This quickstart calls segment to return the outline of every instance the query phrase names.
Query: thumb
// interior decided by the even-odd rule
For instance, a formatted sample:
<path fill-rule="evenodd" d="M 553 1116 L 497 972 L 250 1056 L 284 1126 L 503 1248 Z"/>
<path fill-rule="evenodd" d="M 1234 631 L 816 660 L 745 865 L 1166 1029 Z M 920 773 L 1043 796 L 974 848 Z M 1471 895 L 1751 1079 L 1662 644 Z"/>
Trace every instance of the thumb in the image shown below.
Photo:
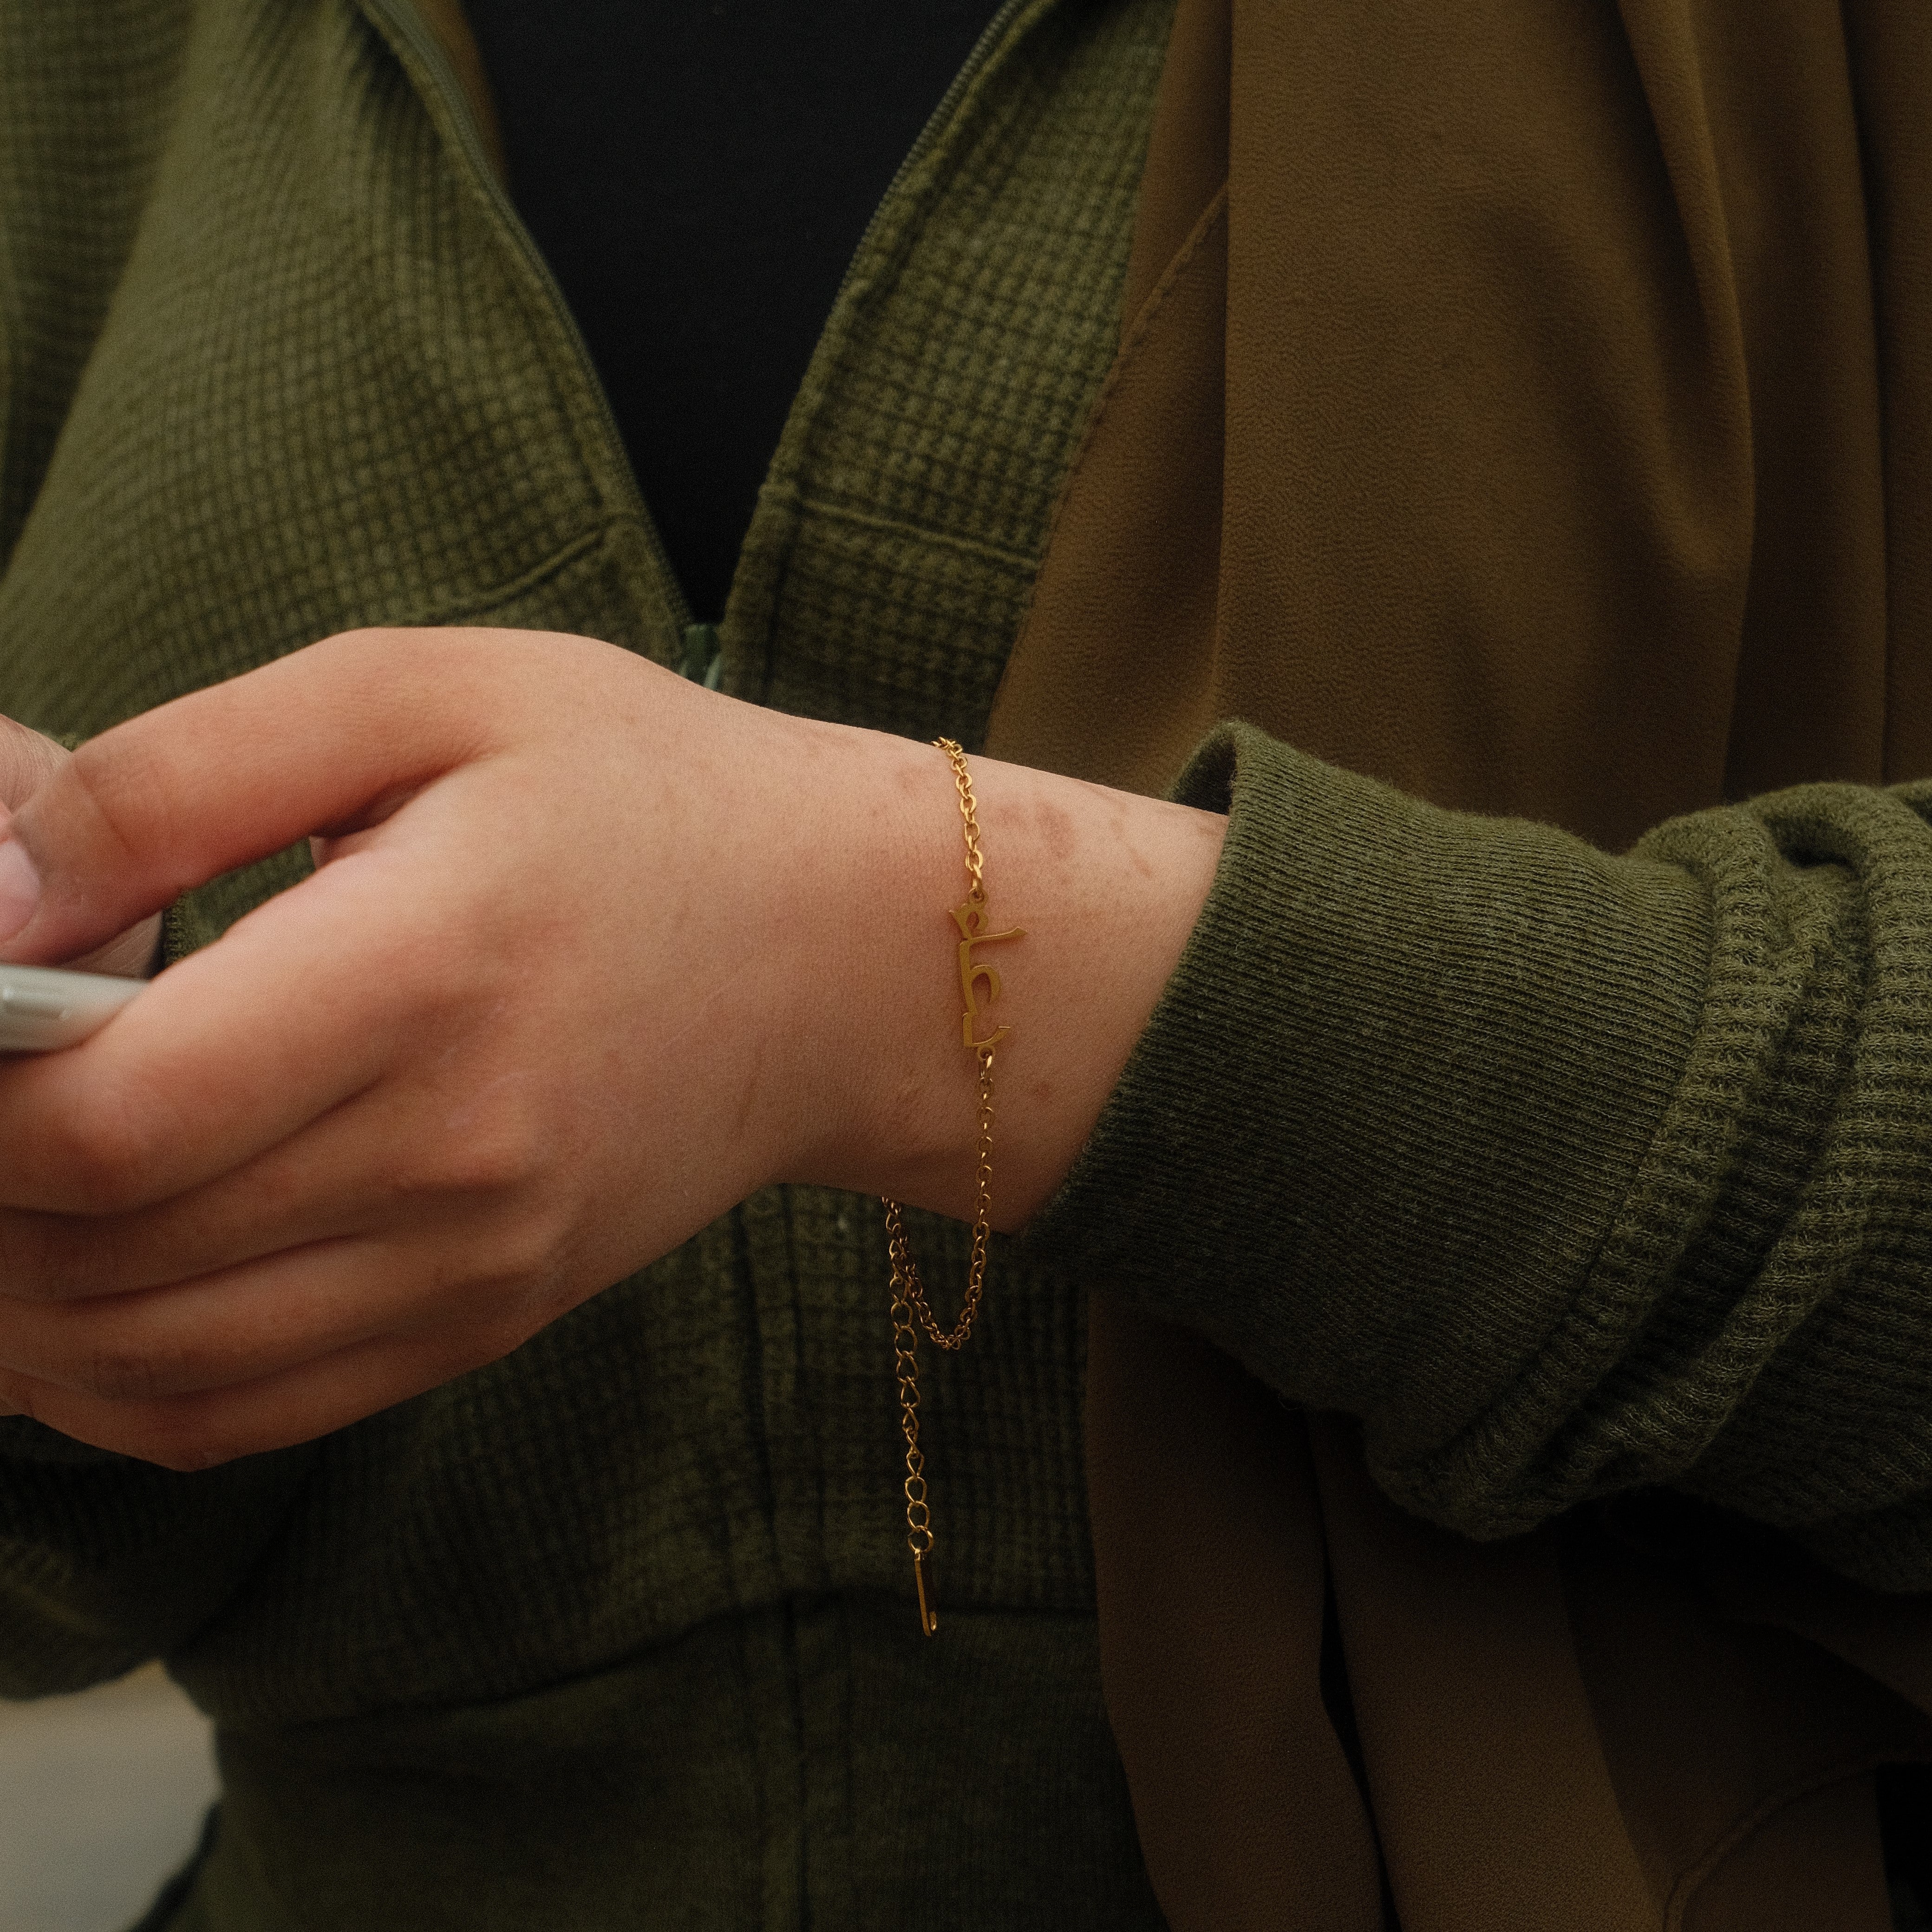
<path fill-rule="evenodd" d="M 0 806 L 14 807 L 28 796 L 70 754 L 60 744 L 11 718 L 0 715 Z"/>
<path fill-rule="evenodd" d="M 463 698 L 482 658 L 499 654 L 507 634 L 457 631 L 374 631 L 344 634 L 137 717 L 82 746 L 10 815 L 0 811 L 0 958 L 32 964 L 68 958 L 100 944 L 208 878 L 274 852 L 316 829 L 354 820 L 375 802 L 427 782 L 484 749 L 478 708 Z"/>

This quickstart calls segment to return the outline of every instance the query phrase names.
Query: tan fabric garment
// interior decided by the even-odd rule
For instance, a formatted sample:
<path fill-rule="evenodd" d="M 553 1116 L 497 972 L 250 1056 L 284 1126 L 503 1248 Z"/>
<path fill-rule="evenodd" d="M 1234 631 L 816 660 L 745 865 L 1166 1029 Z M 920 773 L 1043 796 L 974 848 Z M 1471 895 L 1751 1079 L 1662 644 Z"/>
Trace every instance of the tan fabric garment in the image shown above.
<path fill-rule="evenodd" d="M 1628 0 L 1622 8 L 1493 0 L 1437 10 L 1378 0 L 1183 0 L 1149 161 L 1120 356 L 1064 500 L 1031 613 L 996 708 L 988 753 L 1150 793 L 1164 790 L 1208 725 L 1232 716 L 1448 806 L 1545 818 L 1618 850 L 1671 814 L 1812 777 L 1880 782 L 1932 773 L 1932 17 L 1916 0 Z M 1376 1835 L 1405 1932 L 1682 1927 L 1702 1932 L 1887 1927 L 1869 1767 L 1927 1751 L 1932 1701 L 1932 1616 L 1744 1552 L 1672 1553 L 1584 1523 L 1478 1549 L 1401 1516 L 1370 1486 L 1346 1427 L 1294 1421 L 1225 1360 L 1102 1295 L 1094 1305 L 1088 1426 L 1106 1682 L 1152 1875 L 1176 1930 L 1375 1926 Z M 1322 1706 L 1318 1680 L 1323 1588 L 1331 1587 L 1366 1762 L 1366 1810 Z"/>

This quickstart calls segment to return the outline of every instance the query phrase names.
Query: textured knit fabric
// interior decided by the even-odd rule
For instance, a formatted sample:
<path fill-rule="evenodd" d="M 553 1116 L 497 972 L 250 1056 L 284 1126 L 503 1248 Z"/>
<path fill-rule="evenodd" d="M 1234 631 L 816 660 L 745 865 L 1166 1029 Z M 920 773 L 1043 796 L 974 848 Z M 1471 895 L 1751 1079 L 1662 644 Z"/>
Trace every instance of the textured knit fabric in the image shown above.
<path fill-rule="evenodd" d="M 959 1925 L 1025 1922 L 1037 1899 L 1058 1923 L 1157 1924 L 1098 1698 L 1078 1427 L 1083 1305 L 1062 1269 L 999 1258 L 1000 1313 L 965 1354 L 928 1370 L 929 1469 L 945 1515 L 941 1582 L 958 1646 L 932 1670 L 909 1606 L 878 1204 L 820 1190 L 774 1190 L 490 1369 L 315 1445 L 188 1478 L 74 1449 L 24 1423 L 0 1424 L 0 1673 L 15 1694 L 80 1683 L 158 1651 L 220 1724 L 230 1797 L 184 1924 L 904 1924 Z M 556 296 L 486 176 L 414 20 L 344 4 L 130 4 L 86 16 L 4 15 L 5 327 L 12 370 L 0 707 L 54 731 L 81 733 L 354 623 L 468 621 L 590 632 L 674 662 L 685 610 Z M 1168 7 L 1015 5 L 856 260 L 774 460 L 723 629 L 727 688 L 831 718 L 976 742 L 1030 584 L 1060 482 L 1108 362 Z M 194 894 L 173 922 L 176 946 L 204 940 L 303 867 L 294 854 Z M 937 1270 L 964 1271 L 963 1230 L 922 1219 L 916 1237 Z M 105 230 L 94 176 L 120 142 L 142 160 L 112 174 L 120 225 Z"/>
<path fill-rule="evenodd" d="M 1309 1406 L 1364 1418 L 1371 1468 L 1416 1513 L 1484 1538 L 1526 1530 L 1586 1498 L 1670 1483 L 1792 1533 L 1834 1566 L 1886 1589 L 1932 1588 L 1932 1405 L 1928 1400 L 1926 1289 L 1932 1254 L 1932 787 L 1806 786 L 1666 824 L 1617 859 L 1545 826 L 1436 811 L 1234 726 L 1204 745 L 1180 784 L 1184 797 L 1233 810 L 1222 880 L 1090 1144 L 1034 1238 L 1069 1240 L 1087 1270 L 1220 1342 L 1266 1381 Z"/>
<path fill-rule="evenodd" d="M 1158 1928 L 1104 1720 L 1091 1695 L 1088 1619 L 946 1610 L 944 1654 L 907 1629 L 907 1606 L 877 1594 L 811 1598 L 718 1620 L 566 1684 L 479 1708 L 398 1710 L 363 1720 L 223 1734 L 226 1842 L 174 1932 L 269 1926 L 594 1932 L 631 1928 Z"/>
<path fill-rule="evenodd" d="M 1492 1534 L 1622 1483 L 1670 1479 L 1784 1523 L 1882 1581 L 1932 1582 L 1915 1525 L 1925 1485 L 1926 1009 L 1920 967 L 1932 848 L 1912 797 L 1834 789 L 1687 821 L 1619 861 L 1544 829 L 1434 813 L 1261 739 L 1210 747 L 1190 795 L 1233 806 L 1228 856 L 1194 944 L 1035 1256 L 1001 1246 L 994 1300 L 972 1348 L 931 1372 L 928 1440 L 955 1648 L 931 1662 L 907 1604 L 875 1204 L 818 1190 L 774 1190 L 493 1366 L 314 1445 L 190 1478 L 77 1450 L 16 1421 L 0 1437 L 0 1672 L 16 1694 L 74 1684 L 158 1652 L 221 1722 L 231 1807 L 182 1926 L 1154 1924 L 1094 1684 L 1078 1436 L 1082 1284 L 1120 1280 L 1237 1350 L 1288 1392 L 1361 1413 L 1384 1480 L 1441 1519 Z M 670 659 L 684 610 L 557 299 L 493 189 L 426 38 L 399 10 L 335 0 L 110 0 L 91 9 L 0 8 L 0 322 L 7 353 L 0 709 L 77 734 L 353 623 L 480 622 L 584 630 Z M 794 711 L 976 742 L 1108 354 L 1166 9 L 1027 0 L 868 238 L 806 380 L 755 514 L 723 627 L 728 688 Z M 289 859 L 194 895 L 176 938 L 205 938 L 300 868 Z M 920 1251 L 956 1270 L 962 1231 L 921 1222 Z"/>

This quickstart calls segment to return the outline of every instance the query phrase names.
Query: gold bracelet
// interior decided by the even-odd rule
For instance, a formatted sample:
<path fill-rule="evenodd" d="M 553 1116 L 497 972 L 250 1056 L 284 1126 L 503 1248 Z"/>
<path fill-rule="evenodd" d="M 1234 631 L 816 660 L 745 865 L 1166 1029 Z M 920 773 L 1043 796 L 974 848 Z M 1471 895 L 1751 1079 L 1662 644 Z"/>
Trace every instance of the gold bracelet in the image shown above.
<path fill-rule="evenodd" d="M 962 1037 L 978 1065 L 979 1112 L 976 1160 L 976 1199 L 968 1284 L 958 1321 L 950 1331 L 942 1331 L 932 1313 L 916 1265 L 910 1256 L 898 1203 L 883 1196 L 892 1268 L 891 1311 L 906 1457 L 905 1495 L 908 1546 L 912 1552 L 921 1629 L 928 1638 L 937 1632 L 935 1600 L 927 1568 L 934 1542 L 919 1438 L 917 1368 L 918 1324 L 940 1349 L 958 1351 L 968 1340 L 981 1300 L 989 1236 L 994 1049 L 1011 1034 L 1004 1024 L 982 1040 L 974 1036 L 983 1009 L 999 998 L 1002 985 L 998 969 L 974 958 L 974 947 L 1024 937 L 1023 928 L 989 932 L 974 793 L 964 755 L 958 742 L 943 738 L 934 741 L 952 763 L 963 821 L 969 894 L 950 914 L 961 934 L 956 953 L 964 1004 Z"/>

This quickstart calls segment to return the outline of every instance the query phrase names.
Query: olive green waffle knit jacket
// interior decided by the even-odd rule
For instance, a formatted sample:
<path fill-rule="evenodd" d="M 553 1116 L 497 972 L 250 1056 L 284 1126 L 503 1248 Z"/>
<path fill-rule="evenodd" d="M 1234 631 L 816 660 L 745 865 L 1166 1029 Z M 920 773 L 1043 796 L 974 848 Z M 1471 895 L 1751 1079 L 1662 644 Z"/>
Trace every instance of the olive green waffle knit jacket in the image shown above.
<path fill-rule="evenodd" d="M 0 1688 L 18 1695 L 83 1683 L 158 1652 L 220 1724 L 223 1824 L 178 1923 L 218 1928 L 818 1924 L 1156 1924 L 1098 1691 L 1078 1427 L 1084 1305 L 1063 1268 L 998 1258 L 999 1312 L 964 1357 L 928 1368 L 928 1468 L 944 1502 L 948 1646 L 932 1654 L 907 1604 L 899 1444 L 877 1202 L 798 1188 L 766 1193 L 495 1366 L 310 1447 L 182 1477 L 76 1448 L 23 1421 L 0 1421 Z M 0 708 L 56 734 L 84 735 L 166 698 L 356 623 L 467 622 L 590 632 L 677 664 L 685 617 L 570 321 L 485 168 L 434 47 L 406 7 L 124 0 L 97 10 L 0 6 L 0 332 L 8 370 L 0 534 Z M 1029 0 L 1007 8 L 904 171 L 854 262 L 765 488 L 722 630 L 727 688 L 799 711 L 976 742 L 1030 587 L 1054 496 L 1109 358 L 1168 2 L 1068 8 Z M 302 868 L 294 854 L 194 894 L 174 922 L 178 942 L 203 941 Z M 962 1230 L 922 1222 L 916 1237 L 938 1269 L 963 1268 Z"/>
<path fill-rule="evenodd" d="M 9 557 L 0 596 L 5 707 L 46 730 L 77 734 L 353 623 L 456 621 L 584 630 L 677 662 L 685 616 L 566 314 L 468 142 L 460 108 L 406 9 L 226 3 L 187 10 L 142 4 L 89 16 L 12 15 L 5 121 L 10 205 L 26 212 L 9 244 Z M 496 1369 L 316 1448 L 178 1489 L 196 1522 L 226 1484 L 299 1496 L 242 1616 L 230 1602 L 211 1680 L 182 1668 L 224 1716 L 305 1715 L 522 1684 L 793 1591 L 902 1582 L 890 1356 L 874 1354 L 885 1241 L 875 1203 L 799 1189 L 764 1196 Z M 1033 1 L 1010 8 L 860 252 L 768 479 L 723 628 L 724 683 L 740 696 L 916 734 L 980 736 L 1063 472 L 1107 362 L 1166 10 L 1144 0 L 1100 14 Z M 1088 1598 L 1077 1435 L 1080 1306 L 1056 1269 L 1006 1268 L 1000 1338 L 938 1370 L 933 1402 L 955 1418 L 932 1450 L 950 1496 L 952 1595 L 1073 1610 Z M 399 1630 L 371 1647 L 366 1569 L 332 1604 L 314 1597 L 316 1576 L 341 1573 L 345 1539 L 406 1599 L 445 1598 L 428 1654 Z M 172 1649 L 229 1594 L 212 1576 L 189 1599 L 128 1576 L 145 1628 L 113 1642 Z M 306 863 L 294 853 L 191 896 L 176 931 L 203 940 Z M 104 96 L 126 129 L 118 254 L 99 235 Z M 70 1624 L 70 1660 L 9 1649 L 22 1682 L 88 1675 L 110 1660 L 105 1636 Z M 496 1576 L 509 1507 L 526 1516 L 524 1586 Z M 498 1494 L 484 1474 L 530 1458 L 550 1472 Z M 940 1266 L 959 1258 L 957 1228 L 923 1229 Z"/>
<path fill-rule="evenodd" d="M 0 1422 L 0 1688 L 32 1695 L 162 1655 L 222 1725 L 229 1808 L 183 1925 L 1154 1924 L 1095 1682 L 1078 1422 L 1084 1286 L 1106 1282 L 1208 1334 L 1290 1396 L 1361 1416 L 1376 1472 L 1412 1508 L 1478 1535 L 1505 1534 L 1598 1493 L 1666 1481 L 1796 1533 L 1834 1563 L 1888 1588 L 1932 1586 L 1932 794 L 1820 788 L 1678 822 L 1617 860 L 1543 827 L 1440 813 L 1236 728 L 1202 748 L 1182 795 L 1232 811 L 1222 869 L 1192 943 L 1085 1156 L 1028 1244 L 1002 1244 L 974 1348 L 930 1370 L 929 1469 L 944 1512 L 949 1648 L 910 1634 L 877 1204 L 820 1190 L 773 1190 L 492 1366 L 314 1445 L 190 1478 L 137 1466 Z M 580 630 L 676 663 L 685 616 L 569 321 L 488 173 L 440 56 L 401 0 L 109 0 L 85 9 L 0 0 L 0 710 L 76 735 L 352 625 L 462 622 Z M 1168 10 L 1162 0 L 1013 0 L 897 182 L 855 261 L 766 481 L 723 626 L 724 686 L 737 695 L 843 721 L 978 742 L 1079 434 L 1106 368 Z M 176 929 L 202 941 L 301 868 L 290 856 L 194 895 Z M 962 1231 L 927 1224 L 920 1248 L 956 1269 Z"/>

